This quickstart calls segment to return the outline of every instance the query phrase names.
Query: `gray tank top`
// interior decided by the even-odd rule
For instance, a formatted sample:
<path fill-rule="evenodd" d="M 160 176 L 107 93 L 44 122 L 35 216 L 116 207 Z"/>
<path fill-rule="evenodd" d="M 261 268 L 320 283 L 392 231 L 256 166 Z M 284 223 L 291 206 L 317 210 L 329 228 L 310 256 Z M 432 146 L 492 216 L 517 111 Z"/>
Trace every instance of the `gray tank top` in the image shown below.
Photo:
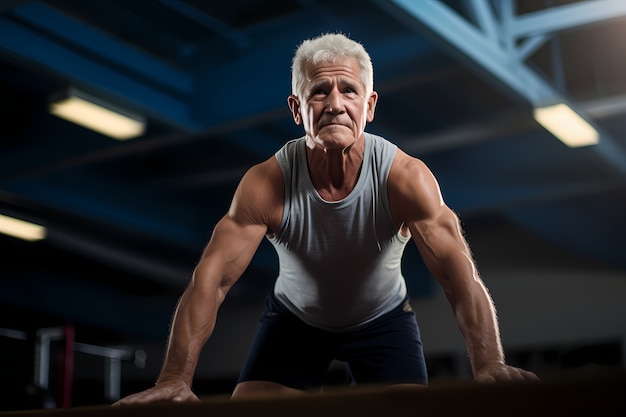
<path fill-rule="evenodd" d="M 409 237 L 403 237 L 395 225 L 390 212 L 387 190 L 387 178 L 397 147 L 381 137 L 366 133 L 363 164 L 354 190 L 345 198 L 336 202 L 329 202 L 322 199 L 314 188 L 309 174 L 304 137 L 290 141 L 275 154 L 284 175 L 285 183 L 285 202 L 281 225 L 275 236 L 269 239 L 276 249 L 279 259 L 279 273 L 274 289 L 275 297 L 298 317 L 310 325 L 330 331 L 346 331 L 360 327 L 395 308 L 404 300 L 407 290 L 401 271 L 401 257 Z"/>

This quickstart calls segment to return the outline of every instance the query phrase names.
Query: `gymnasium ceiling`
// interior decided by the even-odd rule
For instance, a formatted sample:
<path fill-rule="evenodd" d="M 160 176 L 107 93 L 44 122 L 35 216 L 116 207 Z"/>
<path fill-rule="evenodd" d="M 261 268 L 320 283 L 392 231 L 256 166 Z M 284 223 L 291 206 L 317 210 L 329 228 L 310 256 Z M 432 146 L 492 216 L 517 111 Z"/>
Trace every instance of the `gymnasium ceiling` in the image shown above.
<path fill-rule="evenodd" d="M 424 160 L 437 175 L 447 201 L 470 227 L 518 229 L 575 257 L 584 257 L 611 268 L 626 269 L 624 250 L 626 199 L 626 6 L 623 0 L 424 1 L 234 0 L 223 2 L 195 0 L 62 0 L 36 1 L 7 0 L 0 2 L 0 213 L 46 225 L 48 238 L 35 243 L 0 235 L 0 301 L 5 307 L 145 335 L 163 324 L 154 317 L 168 317 L 215 224 L 227 209 L 236 183 L 248 167 L 269 157 L 286 141 L 303 133 L 292 121 L 285 102 L 290 92 L 290 59 L 299 41 L 326 32 L 340 31 L 365 44 L 373 59 L 379 100 L 376 117 L 367 130 L 392 140 L 409 153 Z M 147 130 L 135 140 L 117 141 L 48 114 L 49 102 L 73 87 L 147 118 Z M 599 145 L 570 149 L 536 123 L 532 116 L 533 105 L 566 100 L 602 132 Z M 278 266 L 271 248 L 264 243 L 245 276 L 233 291 L 233 299 L 243 301 L 266 293 Z M 413 293 L 428 296 L 423 270 L 416 266 L 407 275 Z"/>

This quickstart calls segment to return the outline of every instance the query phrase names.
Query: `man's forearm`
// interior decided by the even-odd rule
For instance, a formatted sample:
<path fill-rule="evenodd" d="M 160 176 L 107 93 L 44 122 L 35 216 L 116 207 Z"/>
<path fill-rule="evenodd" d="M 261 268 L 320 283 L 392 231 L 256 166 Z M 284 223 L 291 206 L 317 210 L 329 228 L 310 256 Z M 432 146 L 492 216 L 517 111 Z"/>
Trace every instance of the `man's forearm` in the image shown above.
<path fill-rule="evenodd" d="M 499 329 L 494 305 L 488 292 L 481 280 L 476 278 L 470 282 L 456 302 L 454 308 L 454 312 L 460 329 L 465 340 L 472 369 L 475 375 L 480 366 L 491 363 L 504 363 L 504 356 L 501 344 Z"/>
<path fill-rule="evenodd" d="M 205 343 L 210 336 L 214 328 L 218 309 L 217 302 L 212 302 L 216 297 L 200 293 L 199 289 L 190 286 L 183 294 L 176 309 L 172 322 L 163 366 L 156 384 L 162 381 L 176 379 L 184 381 L 187 385 L 191 386 L 200 353 Z"/>

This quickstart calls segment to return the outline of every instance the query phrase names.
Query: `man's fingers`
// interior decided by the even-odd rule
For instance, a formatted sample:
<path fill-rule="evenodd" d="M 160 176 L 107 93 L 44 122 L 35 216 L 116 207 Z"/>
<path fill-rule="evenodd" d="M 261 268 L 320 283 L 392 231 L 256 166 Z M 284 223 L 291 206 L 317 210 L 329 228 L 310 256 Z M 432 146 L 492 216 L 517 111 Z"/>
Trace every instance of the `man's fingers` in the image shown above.
<path fill-rule="evenodd" d="M 540 379 L 535 373 L 528 371 L 523 371 L 522 374 L 526 381 L 540 381 Z"/>
<path fill-rule="evenodd" d="M 506 365 L 500 365 L 483 369 L 479 374 L 475 376 L 475 382 L 482 383 L 506 382 L 525 381 L 540 381 L 540 378 L 532 372 Z"/>
<path fill-rule="evenodd" d="M 148 390 L 128 396 L 119 400 L 112 404 L 112 406 L 120 406 L 132 404 L 143 404 L 148 403 L 154 401 L 154 396 L 150 390 Z"/>

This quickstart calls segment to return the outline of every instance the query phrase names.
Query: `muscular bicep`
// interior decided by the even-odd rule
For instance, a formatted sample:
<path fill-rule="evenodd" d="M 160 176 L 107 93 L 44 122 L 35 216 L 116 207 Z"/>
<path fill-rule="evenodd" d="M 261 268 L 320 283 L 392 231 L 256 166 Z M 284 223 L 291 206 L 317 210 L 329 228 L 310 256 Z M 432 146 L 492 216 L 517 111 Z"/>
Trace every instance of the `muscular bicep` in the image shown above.
<path fill-rule="evenodd" d="M 475 272 L 469 248 L 463 235 L 457 215 L 448 207 L 444 205 L 430 217 L 417 220 L 409 224 L 413 240 L 418 248 L 426 265 L 435 277 L 445 287 L 454 277 L 473 277 Z"/>
<path fill-rule="evenodd" d="M 225 292 L 236 282 L 248 266 L 266 233 L 273 227 L 282 212 L 282 177 L 277 163 L 273 160 L 269 160 L 264 163 L 251 168 L 242 179 L 235 192 L 228 212 L 218 223 L 213 231 L 212 236 L 203 253 L 201 260 L 195 271 L 194 279 L 205 281 L 210 285 L 219 285 Z"/>
<path fill-rule="evenodd" d="M 228 214 L 218 222 L 206 247 L 194 274 L 194 279 L 204 279 L 212 281 L 227 291 L 239 278 L 248 266 L 267 230 L 264 224 L 240 223 Z"/>
<path fill-rule="evenodd" d="M 445 204 L 438 184 L 433 174 L 422 162 L 403 153 L 399 153 L 390 173 L 390 200 L 392 211 L 397 222 L 404 229 L 409 231 L 426 265 L 437 280 L 447 289 L 450 285 L 475 276 L 470 252 L 463 235 L 458 218 L 454 212 Z"/>

